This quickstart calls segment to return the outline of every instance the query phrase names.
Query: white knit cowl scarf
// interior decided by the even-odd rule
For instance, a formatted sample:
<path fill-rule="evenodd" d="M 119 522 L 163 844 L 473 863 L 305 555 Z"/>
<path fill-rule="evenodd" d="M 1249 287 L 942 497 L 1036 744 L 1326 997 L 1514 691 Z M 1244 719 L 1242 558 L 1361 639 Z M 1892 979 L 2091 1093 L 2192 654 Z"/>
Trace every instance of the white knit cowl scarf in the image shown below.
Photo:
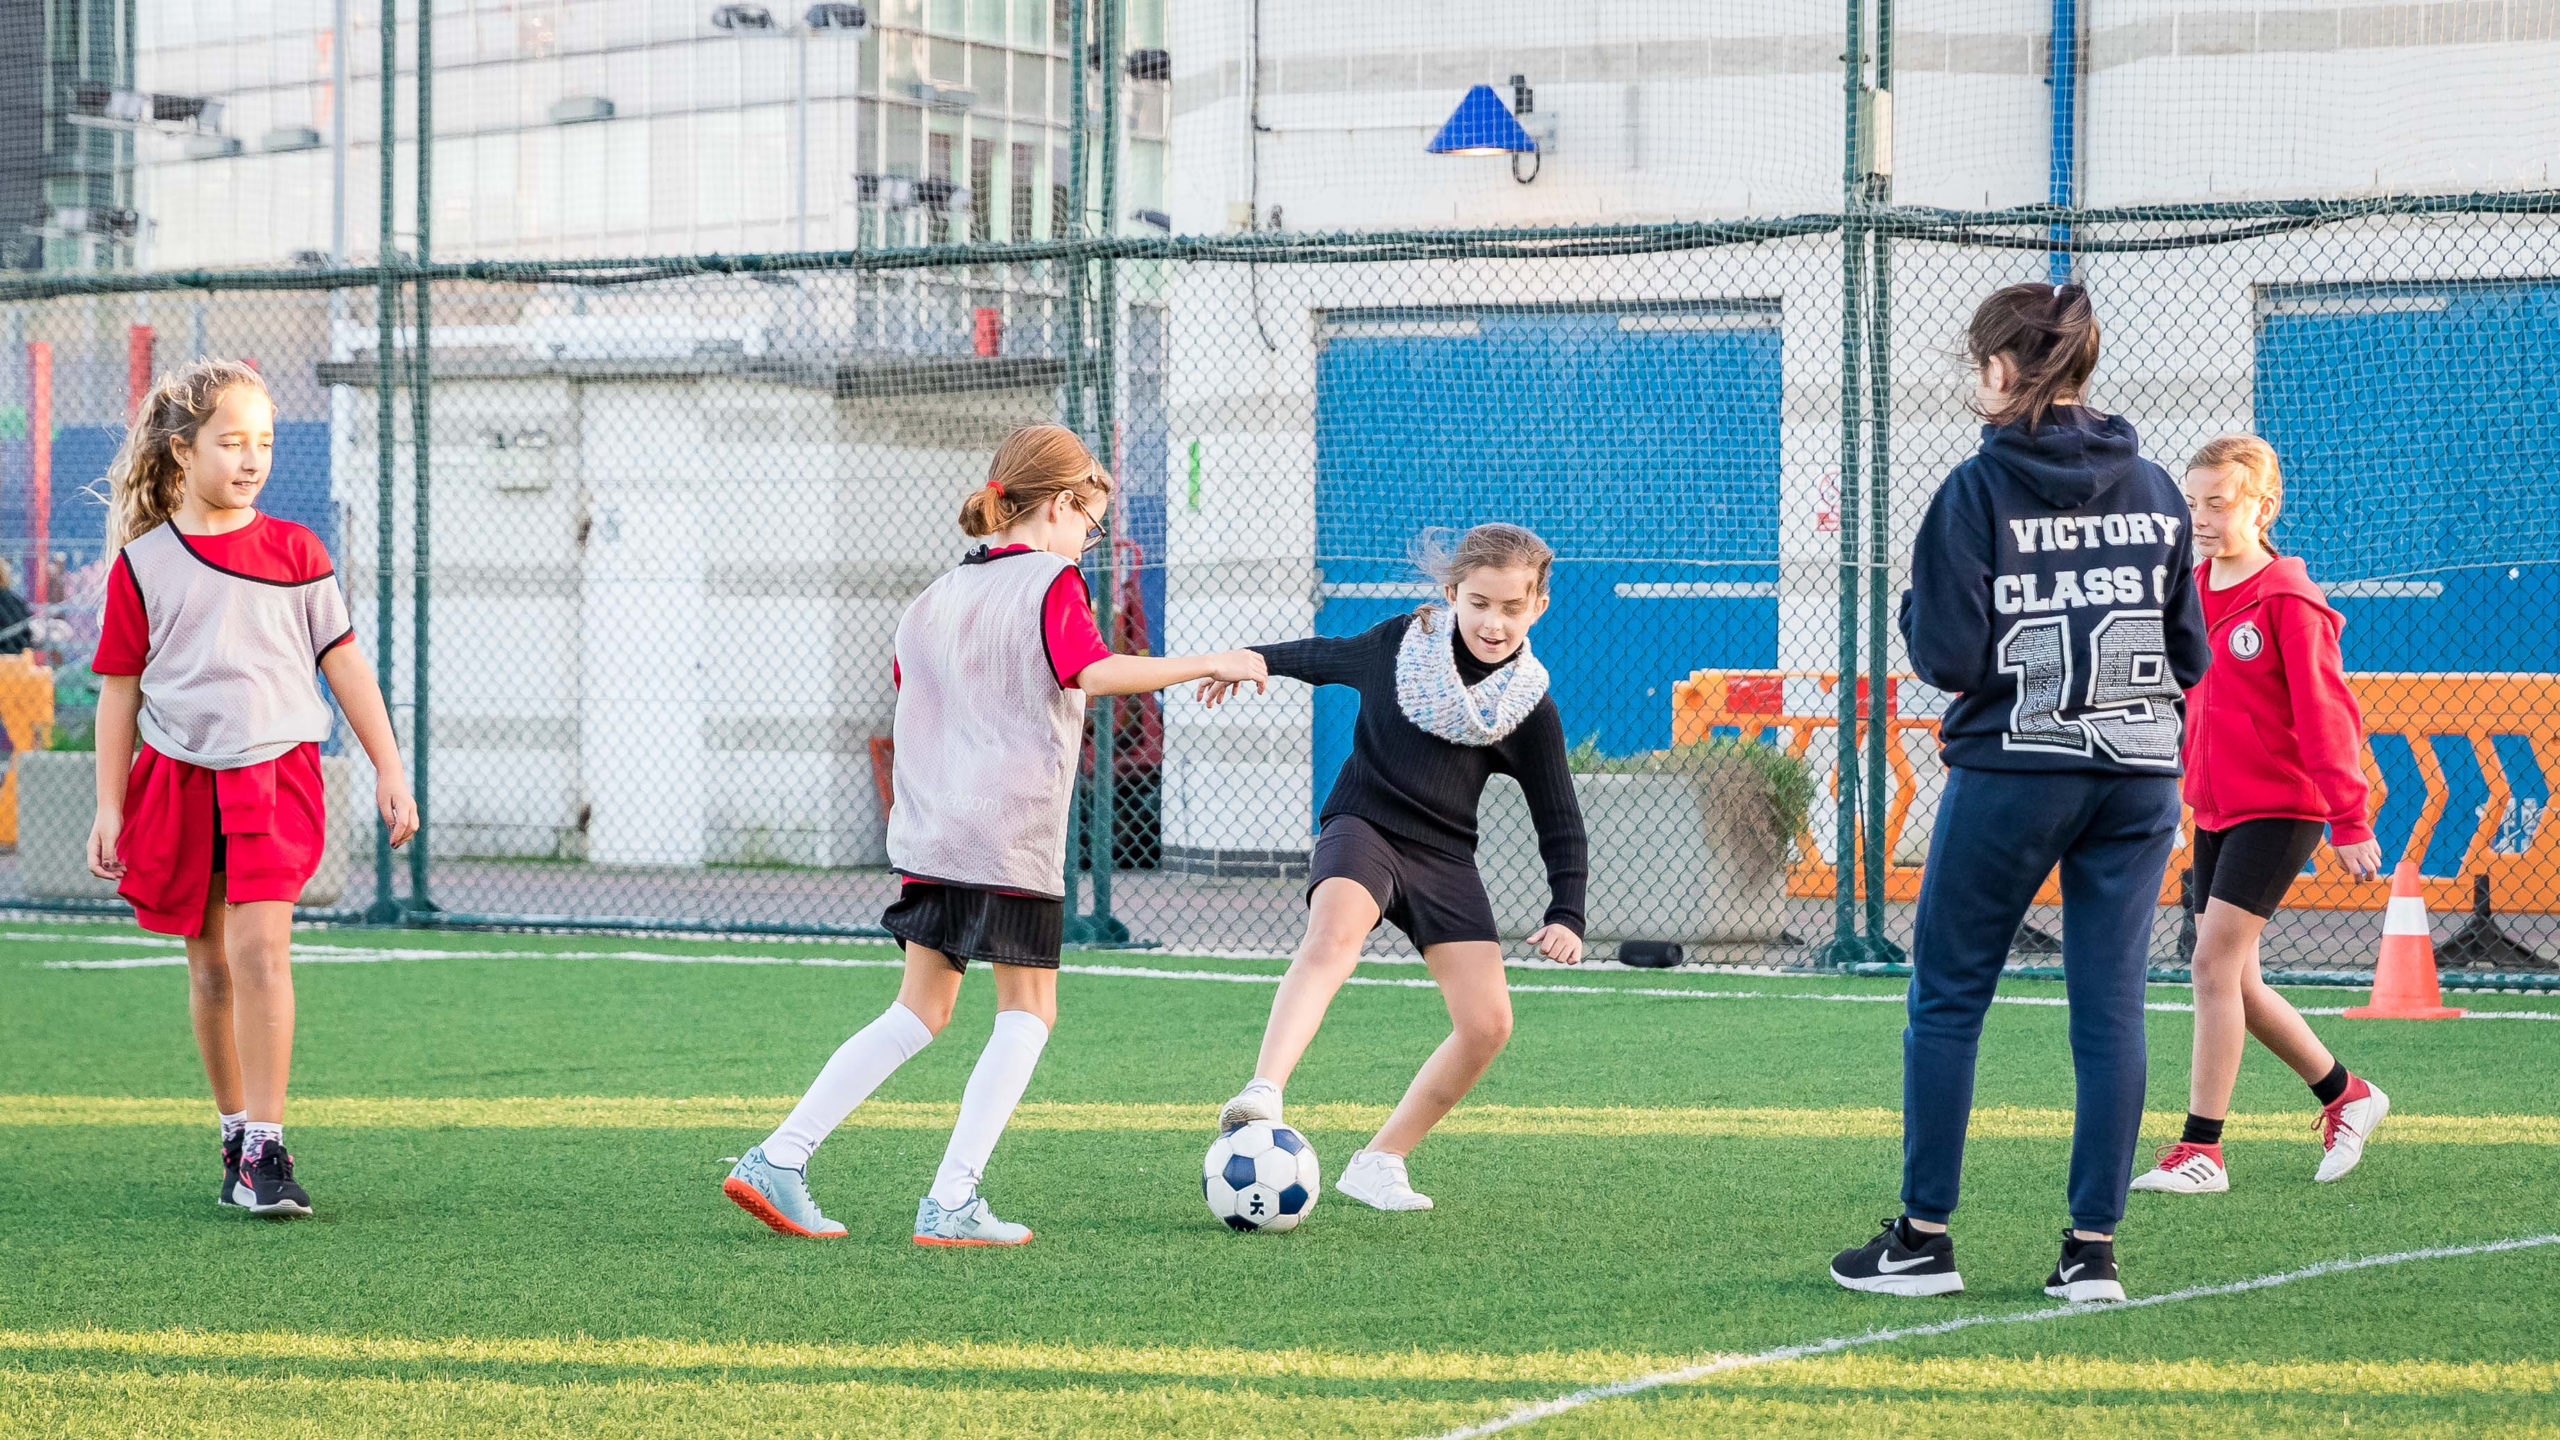
<path fill-rule="evenodd" d="M 1460 676 L 1454 651 L 1454 622 L 1445 606 L 1432 606 L 1417 613 L 1401 640 L 1396 667 L 1397 697 L 1402 712 L 1414 725 L 1441 739 L 1461 745 L 1484 746 L 1499 743 L 1523 722 L 1548 691 L 1548 671 L 1531 653 L 1525 636 L 1516 657 L 1473 687 L 1467 686 Z"/>

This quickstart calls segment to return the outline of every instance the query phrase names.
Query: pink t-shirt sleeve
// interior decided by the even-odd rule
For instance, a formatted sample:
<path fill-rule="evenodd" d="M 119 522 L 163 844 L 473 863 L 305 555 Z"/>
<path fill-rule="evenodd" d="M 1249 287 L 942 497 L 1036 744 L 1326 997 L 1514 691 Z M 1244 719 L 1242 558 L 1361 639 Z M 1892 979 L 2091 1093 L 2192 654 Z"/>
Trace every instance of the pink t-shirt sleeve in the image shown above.
<path fill-rule="evenodd" d="M 1098 631 L 1081 572 L 1073 567 L 1061 571 L 1046 595 L 1042 632 L 1050 662 L 1061 689 L 1074 688 L 1079 674 L 1089 665 L 1114 654 Z"/>
<path fill-rule="evenodd" d="M 98 645 L 90 667 L 93 673 L 103 675 L 141 675 L 148 657 L 148 625 L 143 602 L 127 560 L 119 553 L 110 571 Z"/>

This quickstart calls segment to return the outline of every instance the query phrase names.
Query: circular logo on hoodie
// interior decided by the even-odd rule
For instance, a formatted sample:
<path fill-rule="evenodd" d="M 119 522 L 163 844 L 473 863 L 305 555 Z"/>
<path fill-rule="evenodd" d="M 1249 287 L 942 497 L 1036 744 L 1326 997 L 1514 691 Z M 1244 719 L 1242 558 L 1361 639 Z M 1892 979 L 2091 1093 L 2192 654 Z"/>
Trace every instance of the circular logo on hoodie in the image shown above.
<path fill-rule="evenodd" d="M 2227 643 L 2230 653 L 2239 660 L 2246 661 L 2256 658 L 2263 650 L 2263 636 L 2254 623 L 2244 621 L 2230 632 Z"/>

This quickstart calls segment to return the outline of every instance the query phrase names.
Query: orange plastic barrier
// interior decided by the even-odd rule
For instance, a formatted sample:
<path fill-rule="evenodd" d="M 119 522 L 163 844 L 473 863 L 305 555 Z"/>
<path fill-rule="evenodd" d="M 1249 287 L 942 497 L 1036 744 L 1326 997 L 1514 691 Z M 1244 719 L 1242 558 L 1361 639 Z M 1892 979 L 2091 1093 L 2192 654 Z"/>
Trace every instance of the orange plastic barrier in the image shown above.
<path fill-rule="evenodd" d="M 2367 735 L 2395 735 L 2406 741 L 2426 787 L 2420 814 L 2399 855 L 2384 855 L 2385 869 L 2426 854 L 2445 825 L 2469 827 L 2459 874 L 2421 880 L 2426 905 L 2439 912 L 2469 909 L 2472 876 L 2488 875 L 2500 910 L 2560 914 L 2560 826 L 2544 824 L 2538 801 L 2520 798 L 2506 773 L 2495 738 L 2522 741 L 2547 780 L 2535 790 L 2560 784 L 2560 676 L 2504 674 L 2473 675 L 2358 672 L 2347 675 L 2363 710 Z M 1828 775 L 1836 739 L 1836 676 L 1826 671 L 1699 671 L 1672 688 L 1674 743 L 1703 740 L 1721 731 L 1771 743 L 1811 764 L 1818 778 Z M 1893 787 L 1886 818 L 1887 898 L 1906 902 L 1917 898 L 1921 866 L 1903 862 L 1925 848 L 1925 835 L 1904 833 L 1915 807 L 1935 800 L 1921 793 L 1911 751 L 1934 744 L 1935 719 L 1898 714 L 1908 676 L 1894 676 L 1885 700 L 1888 772 Z M 2380 886 L 2346 877 L 2325 848 L 2315 858 L 2315 873 L 2296 883 L 2286 903 L 2302 908 L 2371 910 L 2386 898 Z M 1788 888 L 1797 897 L 1830 897 L 1833 883 L 1826 809 L 1819 797 L 1808 825 L 1799 834 Z M 2431 741 L 2445 736 L 2468 745 L 2489 788 L 2485 802 L 2471 815 L 2448 815 L 2449 787 Z M 2389 796 L 2368 744 L 2362 759 L 2377 813 Z M 2173 860 L 2164 882 L 2164 904 L 2177 901 L 2183 860 Z M 1865 743 L 1867 702 L 1860 694 L 1860 742 Z M 2059 896 L 2050 880 L 2040 901 L 2053 904 Z"/>
<path fill-rule="evenodd" d="M 27 654 L 0 655 L 0 727 L 4 727 L 12 757 L 5 778 L 0 778 L 0 846 L 17 844 L 18 817 L 15 754 L 49 743 L 54 719 L 54 679 L 50 668 L 35 663 Z"/>

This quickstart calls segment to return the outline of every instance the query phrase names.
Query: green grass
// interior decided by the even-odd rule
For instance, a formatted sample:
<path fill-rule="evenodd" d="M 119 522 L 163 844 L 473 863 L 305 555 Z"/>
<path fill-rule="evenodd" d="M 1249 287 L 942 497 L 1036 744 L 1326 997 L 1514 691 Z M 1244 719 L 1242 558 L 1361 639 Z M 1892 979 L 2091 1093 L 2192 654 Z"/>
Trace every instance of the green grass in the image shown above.
<path fill-rule="evenodd" d="M 55 970 L 43 961 L 167 953 L 93 942 L 129 930 L 70 927 L 0 949 L 0 1330 L 0 1435 L 1428 1435 L 1598 1382 L 1875 1328 L 2044 1307 L 2067 1153 L 2066 1011 L 2001 1005 L 1988 1025 L 1960 1236 L 1969 1294 L 1903 1303 L 1839 1292 L 1821 1262 L 1895 1207 L 1900 1008 L 1774 997 L 1893 991 L 1888 983 L 1700 974 L 1519 974 L 1519 984 L 1766 992 L 1763 1000 L 1521 993 L 1512 1050 L 1414 1164 L 1436 1212 L 1388 1217 L 1329 1197 L 1294 1235 L 1231 1236 L 1199 1204 L 1196 1168 L 1214 1106 L 1246 1071 L 1272 991 L 1266 985 L 1068 974 L 1058 1034 L 988 1177 L 991 1197 L 1040 1236 L 1022 1252 L 921 1251 L 906 1231 L 992 1012 L 990 984 L 973 977 L 957 1021 L 817 1156 L 812 1184 L 854 1234 L 834 1244 L 782 1241 L 720 1198 L 725 1161 L 761 1136 L 832 1048 L 895 993 L 892 968 L 551 959 L 564 951 L 885 959 L 885 947 L 312 931 L 309 944 L 508 952 L 510 957 L 302 966 L 292 1145 L 321 1215 L 273 1225 L 214 1208 L 211 1130 L 176 968 Z M 1520 1432 L 1538 1436 L 2374 1433 L 2560 1435 L 2560 1247 L 2370 1270 L 2148 1310 L 1991 1326 L 1739 1371 L 1578 1409 Z M 2393 1091 L 2395 1118 L 2355 1176 L 2316 1187 L 2309 1101 L 2297 1081 L 2254 1051 L 2241 1078 L 2228 1197 L 2138 1197 L 2121 1242 L 2136 1295 L 2229 1281 L 2330 1259 L 2552 1231 L 2560 1022 L 2365 1023 L 2316 1020 L 2344 1057 Z M 1292 1086 L 1292 1107 L 1331 1169 L 1355 1149 L 1446 1025 L 1428 989 L 1351 988 Z M 2153 1111 L 2181 1108 L 2188 1017 L 2153 1014 Z M 1090 963 L 1269 975 L 1271 964 L 1114 954 Z M 2560 1000 L 2486 995 L 2478 1009 L 2560 1009 Z"/>

